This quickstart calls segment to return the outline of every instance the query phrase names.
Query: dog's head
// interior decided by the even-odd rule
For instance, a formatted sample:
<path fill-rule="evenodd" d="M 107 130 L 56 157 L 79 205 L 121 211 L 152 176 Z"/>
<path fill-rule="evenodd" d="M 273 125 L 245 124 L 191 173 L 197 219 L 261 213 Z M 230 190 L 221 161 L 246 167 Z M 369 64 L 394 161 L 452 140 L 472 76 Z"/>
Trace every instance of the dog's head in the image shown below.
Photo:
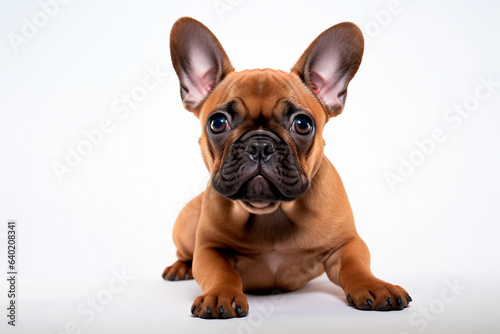
<path fill-rule="evenodd" d="M 170 43 L 172 62 L 180 81 L 181 95 L 185 108 L 195 114 L 201 121 L 202 134 L 199 142 L 203 159 L 211 175 L 211 186 L 225 197 L 238 202 L 249 212 L 260 214 L 273 212 L 282 201 L 291 201 L 300 197 L 308 190 L 311 181 L 320 166 L 324 147 L 322 132 L 327 121 L 342 112 L 347 94 L 347 87 L 360 65 L 363 52 L 363 38 L 360 29 L 352 23 L 340 23 L 328 29 L 315 39 L 298 60 L 290 73 L 272 69 L 258 69 L 236 72 L 216 37 L 202 23 L 186 17 L 178 20 L 172 28 Z"/>

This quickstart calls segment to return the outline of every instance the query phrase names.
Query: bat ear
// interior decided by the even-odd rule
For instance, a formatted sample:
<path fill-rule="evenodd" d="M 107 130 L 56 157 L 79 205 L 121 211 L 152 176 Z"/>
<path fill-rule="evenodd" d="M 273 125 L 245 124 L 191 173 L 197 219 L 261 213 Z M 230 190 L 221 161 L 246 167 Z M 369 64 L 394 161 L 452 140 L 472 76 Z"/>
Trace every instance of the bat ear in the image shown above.
<path fill-rule="evenodd" d="M 341 113 L 344 107 L 347 91 L 348 84 L 357 71 L 361 63 L 364 47 L 364 39 L 361 31 L 355 24 L 348 22 L 343 22 L 330 28 L 325 31 L 314 40 L 302 55 L 292 69 L 291 72 L 297 74 L 301 79 L 328 108 L 330 112 L 330 116 L 336 116 Z"/>
<path fill-rule="evenodd" d="M 226 75 L 234 70 L 225 52 L 217 39 L 210 30 L 201 23 L 189 17 L 183 17 L 175 22 L 170 35 L 170 47 L 172 63 L 180 82 L 181 96 L 185 108 L 198 116 L 201 105 L 210 92 Z"/>

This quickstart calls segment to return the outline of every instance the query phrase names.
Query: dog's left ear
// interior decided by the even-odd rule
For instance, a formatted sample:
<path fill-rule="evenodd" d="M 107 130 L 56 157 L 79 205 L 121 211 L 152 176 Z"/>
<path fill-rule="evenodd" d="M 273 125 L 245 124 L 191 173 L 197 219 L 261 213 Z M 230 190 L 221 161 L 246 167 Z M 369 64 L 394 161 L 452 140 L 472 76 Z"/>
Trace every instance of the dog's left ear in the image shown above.
<path fill-rule="evenodd" d="M 362 32 L 355 24 L 348 22 L 343 22 L 328 29 L 316 38 L 306 50 L 291 70 L 292 73 L 296 73 L 301 79 L 328 108 L 330 116 L 336 116 L 342 112 L 345 102 L 348 84 L 359 68 L 362 58 L 364 47 L 364 42 Z"/>

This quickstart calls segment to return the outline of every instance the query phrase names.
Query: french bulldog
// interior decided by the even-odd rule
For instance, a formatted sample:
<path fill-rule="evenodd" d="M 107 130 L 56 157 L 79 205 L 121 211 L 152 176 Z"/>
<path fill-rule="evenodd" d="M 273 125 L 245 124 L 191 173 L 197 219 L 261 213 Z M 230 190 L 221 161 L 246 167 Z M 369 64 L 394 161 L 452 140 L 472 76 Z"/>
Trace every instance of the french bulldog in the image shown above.
<path fill-rule="evenodd" d="M 325 272 L 330 280 L 344 290 L 348 303 L 361 310 L 402 310 L 413 300 L 403 288 L 378 279 L 371 273 L 369 249 L 357 233 L 351 208 L 342 182 L 335 168 L 324 154 L 323 128 L 329 119 L 339 115 L 344 108 L 348 84 L 360 67 L 364 46 L 362 31 L 354 24 L 347 21 L 331 27 L 318 36 L 303 53 L 290 72 L 268 69 L 235 71 L 219 41 L 207 27 L 192 18 L 184 17 L 175 22 L 171 32 L 170 43 L 172 63 L 180 82 L 180 92 L 184 107 L 200 120 L 202 133 L 199 142 L 202 157 L 211 177 L 206 189 L 183 208 L 175 223 L 173 234 L 178 260 L 164 270 L 163 277 L 171 281 L 195 278 L 205 293 L 196 298 L 191 309 L 192 315 L 202 318 L 229 318 L 246 316 L 250 309 L 244 293 L 262 293 L 295 291 Z"/>

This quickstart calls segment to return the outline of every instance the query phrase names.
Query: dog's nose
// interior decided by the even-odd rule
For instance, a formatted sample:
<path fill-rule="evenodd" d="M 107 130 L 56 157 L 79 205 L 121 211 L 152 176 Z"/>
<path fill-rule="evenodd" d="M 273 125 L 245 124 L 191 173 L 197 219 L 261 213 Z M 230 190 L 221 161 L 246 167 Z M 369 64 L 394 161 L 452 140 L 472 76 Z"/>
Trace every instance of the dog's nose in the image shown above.
<path fill-rule="evenodd" d="M 260 162 L 268 162 L 273 154 L 276 150 L 274 143 L 270 139 L 260 138 L 255 138 L 250 141 L 246 146 L 245 151 L 248 152 L 251 160 L 257 163 Z"/>

